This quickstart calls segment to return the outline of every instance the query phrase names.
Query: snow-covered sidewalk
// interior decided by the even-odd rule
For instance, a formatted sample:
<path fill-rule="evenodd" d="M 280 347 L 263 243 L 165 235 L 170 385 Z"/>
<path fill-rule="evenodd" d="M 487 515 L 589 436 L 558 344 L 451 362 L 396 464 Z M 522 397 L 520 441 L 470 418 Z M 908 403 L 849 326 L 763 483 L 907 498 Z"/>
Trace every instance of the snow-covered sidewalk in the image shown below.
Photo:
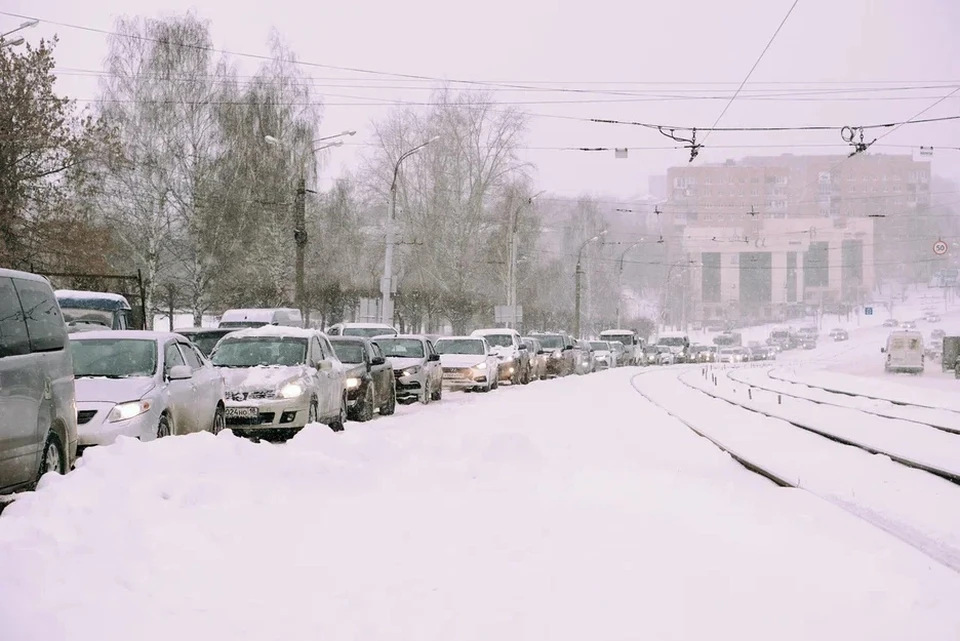
<path fill-rule="evenodd" d="M 635 370 L 615 370 L 483 395 L 450 395 L 442 403 L 333 434 L 317 425 L 285 445 L 255 444 L 231 436 L 202 434 L 145 443 L 126 441 L 86 453 L 82 467 L 66 477 L 51 477 L 0 515 L 0 638 L 16 641 L 43 639 L 93 641 L 414 639 L 424 641 L 512 639 L 561 641 L 746 639 L 875 641 L 914 638 L 946 641 L 960 638 L 960 576 L 871 525 L 801 491 L 779 489 L 746 470 L 643 399 L 629 385 Z M 674 378 L 671 393 L 660 376 L 661 394 L 684 394 Z"/>

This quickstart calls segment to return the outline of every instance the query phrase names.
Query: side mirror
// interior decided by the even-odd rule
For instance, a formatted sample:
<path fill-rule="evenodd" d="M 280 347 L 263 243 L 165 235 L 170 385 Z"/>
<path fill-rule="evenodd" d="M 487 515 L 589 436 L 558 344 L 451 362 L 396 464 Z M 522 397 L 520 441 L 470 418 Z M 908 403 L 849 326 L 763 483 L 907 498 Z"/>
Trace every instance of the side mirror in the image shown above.
<path fill-rule="evenodd" d="M 328 371 L 332 369 L 333 365 L 331 361 L 327 360 L 321 360 L 317 365 L 317 369 L 320 371 Z"/>
<path fill-rule="evenodd" d="M 541 349 L 537 351 L 537 355 L 543 355 L 546 353 L 545 350 Z"/>
<path fill-rule="evenodd" d="M 428 362 L 438 362 L 441 360 L 439 354 L 433 353 L 435 354 L 430 354 L 428 357 Z"/>
<path fill-rule="evenodd" d="M 178 365 L 171 368 L 168 372 L 167 379 L 171 381 L 180 380 L 187 380 L 193 377 L 192 369 L 186 365 Z"/>
<path fill-rule="evenodd" d="M 563 349 L 563 351 L 567 351 L 575 349 L 573 345 L 565 345 Z"/>
<path fill-rule="evenodd" d="M 526 351 L 528 348 L 529 347 L 525 344 L 520 344 L 518 348 L 519 350 Z"/>
<path fill-rule="evenodd" d="M 883 347 L 880 348 L 881 353 L 885 353 L 886 351 L 887 350 Z"/>
<path fill-rule="evenodd" d="M 371 359 L 370 364 L 372 366 L 377 366 L 382 365 L 386 363 L 386 359 L 382 356 L 376 356 Z"/>
<path fill-rule="evenodd" d="M 492 351 L 489 351 L 487 355 L 493 357 L 497 356 L 497 354 L 495 351 L 491 350 Z"/>

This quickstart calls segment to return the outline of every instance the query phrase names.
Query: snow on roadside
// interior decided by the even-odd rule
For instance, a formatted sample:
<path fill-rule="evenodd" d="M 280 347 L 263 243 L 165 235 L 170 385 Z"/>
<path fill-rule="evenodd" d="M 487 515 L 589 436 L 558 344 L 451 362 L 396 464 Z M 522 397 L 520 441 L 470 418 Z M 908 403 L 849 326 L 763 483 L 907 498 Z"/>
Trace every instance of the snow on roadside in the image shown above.
<path fill-rule="evenodd" d="M 905 638 L 954 639 L 960 636 L 960 577 L 878 530 L 802 492 L 779 489 L 740 468 L 726 456 L 643 400 L 628 384 L 635 370 L 618 370 L 480 395 L 467 395 L 337 433 L 312 425 L 287 445 L 253 444 L 228 434 L 201 434 L 143 443 L 129 440 L 87 452 L 80 468 L 66 477 L 45 477 L 39 490 L 17 501 L 0 516 L 0 612 L 4 639 L 138 640 L 205 639 L 257 640 L 348 639 L 650 639 L 892 640 Z"/>
<path fill-rule="evenodd" d="M 638 384 L 649 395 L 742 457 L 829 500 L 853 506 L 873 522 L 896 531 L 901 536 L 956 568 L 960 568 L 960 487 L 928 473 L 902 466 L 881 455 L 872 455 L 862 450 L 842 445 L 778 419 L 762 416 L 684 386 L 678 386 L 677 371 L 663 370 L 639 377 Z"/>

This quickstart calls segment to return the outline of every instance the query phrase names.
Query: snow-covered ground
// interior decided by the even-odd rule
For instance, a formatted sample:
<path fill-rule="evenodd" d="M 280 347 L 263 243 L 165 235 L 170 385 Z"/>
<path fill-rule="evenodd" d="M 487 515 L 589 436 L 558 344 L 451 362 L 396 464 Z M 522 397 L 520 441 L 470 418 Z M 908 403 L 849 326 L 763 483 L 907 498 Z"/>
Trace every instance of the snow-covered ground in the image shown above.
<path fill-rule="evenodd" d="M 960 639 L 960 576 L 874 526 L 803 491 L 779 489 L 747 471 L 642 398 L 629 385 L 636 370 L 616 370 L 480 395 L 451 394 L 435 406 L 401 408 L 400 415 L 334 433 L 316 425 L 285 445 L 255 444 L 232 436 L 200 434 L 145 443 L 127 441 L 86 453 L 82 466 L 66 477 L 45 477 L 39 490 L 13 503 L 0 518 L 0 614 L 4 639 L 138 640 L 205 639 L 551 639 L 761 639 Z"/>

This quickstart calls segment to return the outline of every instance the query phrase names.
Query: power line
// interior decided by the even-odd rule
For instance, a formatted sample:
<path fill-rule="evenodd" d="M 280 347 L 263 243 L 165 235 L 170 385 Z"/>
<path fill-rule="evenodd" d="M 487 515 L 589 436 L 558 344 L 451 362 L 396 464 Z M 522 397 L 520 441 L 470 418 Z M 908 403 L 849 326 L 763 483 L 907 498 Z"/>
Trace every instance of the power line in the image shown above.
<path fill-rule="evenodd" d="M 794 0 L 791 6 L 748 73 L 713 124 L 713 129 L 717 126 L 745 85 L 756 68 L 767 52 L 799 2 L 799 0 Z M 695 159 L 697 150 L 695 140 L 695 132 L 692 138 L 691 160 Z M 710 135 L 711 131 L 707 132 L 700 144 L 702 145 Z"/>

